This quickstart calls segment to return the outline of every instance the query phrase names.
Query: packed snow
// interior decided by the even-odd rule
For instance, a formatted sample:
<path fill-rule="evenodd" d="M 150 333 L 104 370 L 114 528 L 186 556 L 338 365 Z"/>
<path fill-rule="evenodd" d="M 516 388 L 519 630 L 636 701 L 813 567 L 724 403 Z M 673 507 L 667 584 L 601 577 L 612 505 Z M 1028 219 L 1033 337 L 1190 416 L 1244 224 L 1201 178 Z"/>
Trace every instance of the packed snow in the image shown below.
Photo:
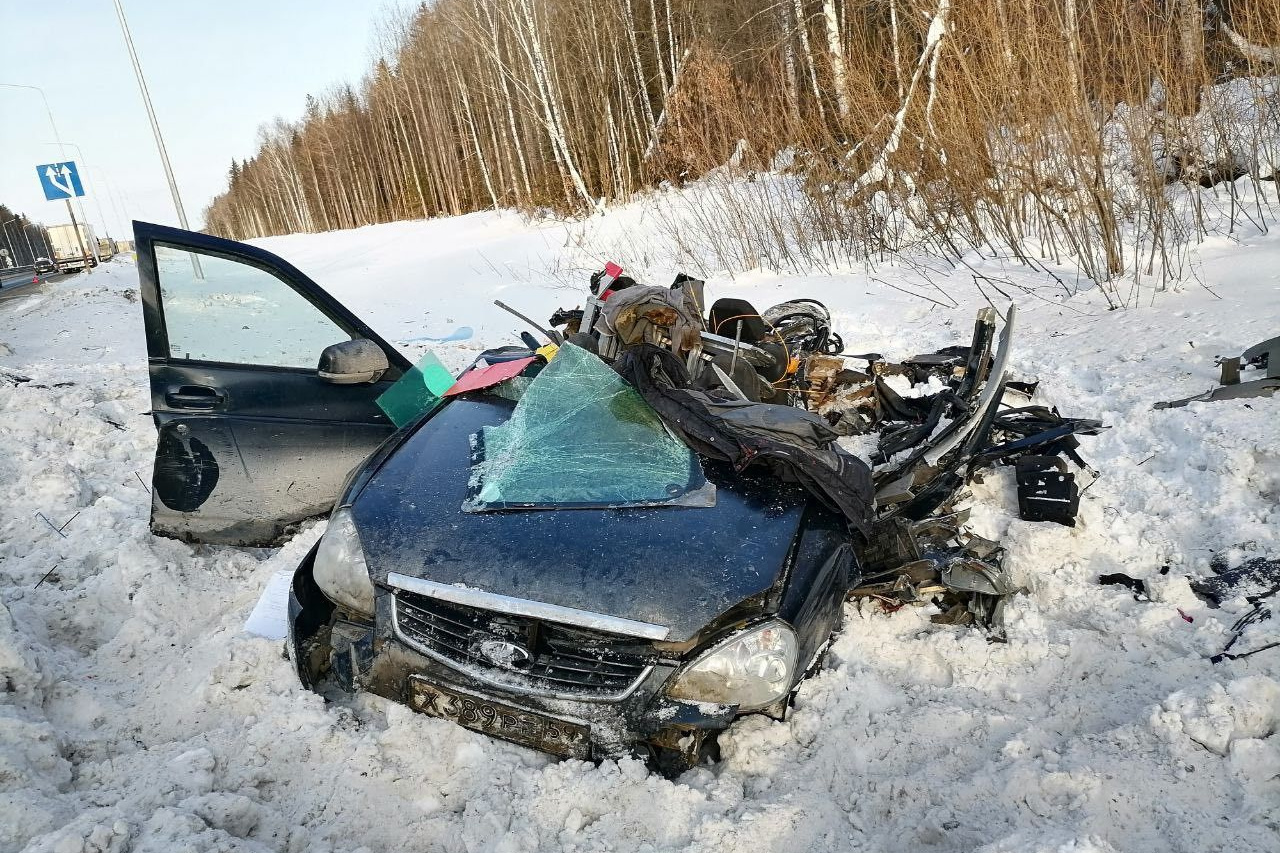
<path fill-rule="evenodd" d="M 122 260 L 0 305 L 0 852 L 225 851 L 823 850 L 1113 853 L 1117 851 L 1259 851 L 1280 849 L 1280 649 L 1212 664 L 1247 603 L 1239 597 L 1214 610 L 1193 595 L 1187 577 L 1208 572 L 1209 561 L 1280 555 L 1280 399 L 1219 402 L 1153 412 L 1153 402 L 1189 396 L 1217 383 L 1215 359 L 1280 333 L 1280 237 L 1242 231 L 1207 238 L 1193 253 L 1198 280 L 1163 292 L 1142 291 L 1135 307 L 1110 312 L 1096 287 L 1069 294 L 1052 276 L 973 255 L 958 269 L 934 266 L 927 275 L 961 303 L 951 310 L 902 292 L 924 286 L 918 264 L 800 276 L 765 272 L 709 277 L 707 292 L 767 305 L 803 295 L 826 301 L 849 351 L 901 357 L 968 340 L 975 310 L 1003 290 L 1020 299 L 1013 369 L 1042 380 L 1040 398 L 1069 416 L 1098 417 L 1112 426 L 1082 449 L 1101 477 L 1085 491 L 1076 528 L 1019 521 L 1010 473 L 992 472 L 973 488 L 974 527 L 1009 548 L 1007 565 L 1030 592 L 1010 602 L 1007 643 L 989 643 L 979 631 L 931 625 L 929 607 L 886 614 L 851 604 L 825 670 L 803 685 L 789 719 L 744 718 L 721 737 L 723 760 L 668 782 L 635 760 L 594 764 L 556 760 L 365 695 L 332 703 L 300 687 L 278 641 L 251 635 L 243 626 L 267 586 L 303 556 L 324 527 L 318 522 L 276 551 L 190 546 L 149 534 L 149 488 L 153 443 L 136 267 Z M 510 343 L 522 325 L 491 304 L 496 297 L 539 319 L 577 303 L 587 276 L 615 246 L 644 244 L 644 202 L 577 224 L 537 223 L 499 212 L 258 241 L 300 267 L 411 356 L 429 348 L 457 368 L 486 346 Z M 658 248 L 643 258 L 613 257 L 645 280 L 663 284 L 678 271 Z M 1145 580 L 1149 598 L 1096 581 L 1113 571 Z M 1258 624 L 1235 651 L 1280 639 L 1275 621 Z"/>

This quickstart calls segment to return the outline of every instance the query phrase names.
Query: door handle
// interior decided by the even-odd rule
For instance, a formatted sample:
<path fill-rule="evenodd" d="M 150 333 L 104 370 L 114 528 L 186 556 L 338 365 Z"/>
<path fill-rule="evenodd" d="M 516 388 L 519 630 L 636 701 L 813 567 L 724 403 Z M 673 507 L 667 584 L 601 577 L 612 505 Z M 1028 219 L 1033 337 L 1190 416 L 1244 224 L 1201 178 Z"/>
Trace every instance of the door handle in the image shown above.
<path fill-rule="evenodd" d="M 206 386 L 190 385 L 185 385 L 170 388 L 165 395 L 165 402 L 173 408 L 179 409 L 202 410 L 212 410 L 218 408 L 224 404 L 226 399 L 225 394 L 214 388 Z"/>

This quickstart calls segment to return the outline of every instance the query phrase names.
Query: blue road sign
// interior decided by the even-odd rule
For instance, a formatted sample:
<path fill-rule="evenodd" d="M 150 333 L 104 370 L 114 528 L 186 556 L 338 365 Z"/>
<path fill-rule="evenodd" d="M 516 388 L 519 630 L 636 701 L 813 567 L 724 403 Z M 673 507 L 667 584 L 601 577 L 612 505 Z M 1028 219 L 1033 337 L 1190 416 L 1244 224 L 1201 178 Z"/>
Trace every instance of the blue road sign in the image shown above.
<path fill-rule="evenodd" d="M 84 196 L 84 189 L 74 160 L 57 163 L 40 165 L 36 167 L 46 199 L 52 201 Z"/>

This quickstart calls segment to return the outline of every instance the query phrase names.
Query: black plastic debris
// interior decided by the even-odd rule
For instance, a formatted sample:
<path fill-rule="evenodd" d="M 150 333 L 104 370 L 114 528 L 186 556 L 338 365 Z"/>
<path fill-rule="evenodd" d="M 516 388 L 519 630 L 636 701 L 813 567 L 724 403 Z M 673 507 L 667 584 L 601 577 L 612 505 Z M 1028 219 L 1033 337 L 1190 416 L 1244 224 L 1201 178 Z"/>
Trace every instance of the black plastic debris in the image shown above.
<path fill-rule="evenodd" d="M 1253 626 L 1271 619 L 1273 615 L 1274 598 L 1280 593 L 1280 558 L 1255 557 L 1231 567 L 1221 554 L 1211 560 L 1210 567 L 1214 574 L 1206 577 L 1194 577 L 1189 579 L 1192 590 L 1212 606 L 1217 607 L 1229 599 L 1243 597 L 1252 607 L 1231 626 L 1230 638 L 1220 653 L 1210 657 L 1211 663 L 1246 658 L 1263 651 L 1280 647 L 1280 642 L 1271 642 L 1244 652 L 1231 651 Z"/>
<path fill-rule="evenodd" d="M 864 577 L 870 577 L 890 571 L 920 559 L 920 550 L 910 522 L 899 518 L 885 520 L 877 525 L 861 555 L 861 563 Z"/>
<path fill-rule="evenodd" d="M 1215 574 L 1205 577 L 1192 578 L 1189 583 L 1194 592 L 1215 606 L 1232 597 L 1241 596 L 1248 598 L 1269 596 L 1280 590 L 1280 559 L 1257 557 L 1230 568 L 1223 559 L 1216 559 L 1209 565 Z"/>
<path fill-rule="evenodd" d="M 1020 518 L 1030 521 L 1049 521 L 1074 527 L 1079 509 L 1079 494 L 1074 474 L 1067 471 L 1065 460 L 1052 456 L 1032 455 L 1019 458 L 1016 467 L 1017 489 Z"/>
<path fill-rule="evenodd" d="M 1230 652 L 1245 635 L 1251 626 L 1271 619 L 1273 614 L 1271 603 L 1265 600 L 1280 590 L 1280 585 L 1267 596 L 1251 599 L 1253 606 L 1232 625 L 1230 638 L 1221 652 L 1210 657 L 1211 663 L 1218 663 L 1224 660 L 1235 660 L 1249 657 L 1260 652 L 1279 647 L 1280 642 L 1272 642 L 1247 651 L 1234 653 Z"/>
<path fill-rule="evenodd" d="M 1004 463 L 1025 454 L 1047 456 L 1064 455 L 1083 470 L 1090 470 L 1077 450 L 1080 446 L 1078 435 L 1095 435 L 1107 427 L 1097 420 L 1063 417 L 1056 409 L 1043 406 L 1027 406 L 1003 410 L 993 419 L 988 439 L 988 446 L 979 453 L 975 466 Z"/>
<path fill-rule="evenodd" d="M 31 381 L 30 377 L 25 376 L 18 374 L 0 370 L 0 379 L 13 385 L 23 384 Z"/>
<path fill-rule="evenodd" d="M 1098 583 L 1102 585 L 1124 586 L 1134 592 L 1134 600 L 1142 601 L 1150 599 L 1145 582 L 1140 579 L 1135 578 L 1123 573 L 1107 573 L 1099 576 Z"/>

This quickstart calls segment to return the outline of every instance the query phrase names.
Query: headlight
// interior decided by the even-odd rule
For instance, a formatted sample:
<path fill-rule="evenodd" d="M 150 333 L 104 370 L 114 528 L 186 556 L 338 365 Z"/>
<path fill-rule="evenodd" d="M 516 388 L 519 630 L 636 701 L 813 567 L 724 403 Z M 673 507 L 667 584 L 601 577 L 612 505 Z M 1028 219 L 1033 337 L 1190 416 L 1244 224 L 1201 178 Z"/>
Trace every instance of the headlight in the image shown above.
<path fill-rule="evenodd" d="M 674 698 L 723 704 L 736 704 L 743 710 L 756 710 L 766 707 L 786 695 L 792 685 L 797 656 L 797 644 L 793 630 L 783 622 L 773 620 L 738 633 L 713 647 L 680 671 L 666 692 Z"/>
<path fill-rule="evenodd" d="M 342 508 L 332 514 L 327 528 L 320 541 L 314 561 L 313 576 L 317 585 L 330 600 L 357 614 L 372 617 L 374 613 L 374 591 L 360 539 L 349 509 Z"/>

